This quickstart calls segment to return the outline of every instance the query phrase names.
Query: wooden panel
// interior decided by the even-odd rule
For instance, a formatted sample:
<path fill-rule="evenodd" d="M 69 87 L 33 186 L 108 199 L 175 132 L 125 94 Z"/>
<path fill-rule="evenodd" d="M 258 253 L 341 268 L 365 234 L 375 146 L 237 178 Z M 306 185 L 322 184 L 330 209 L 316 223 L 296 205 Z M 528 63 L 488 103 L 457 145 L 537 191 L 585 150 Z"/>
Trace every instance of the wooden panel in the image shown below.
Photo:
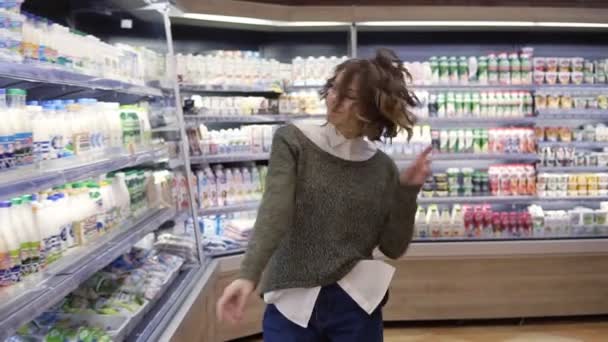
<path fill-rule="evenodd" d="M 398 268 L 391 287 L 391 298 L 385 309 L 385 319 L 391 321 L 522 317 L 602 314 L 608 313 L 608 256 L 569 256 L 565 257 L 545 257 L 469 259 L 431 260 L 402 260 L 391 263 Z"/>
<path fill-rule="evenodd" d="M 217 340 L 216 331 L 215 298 L 215 288 L 217 280 L 217 271 L 204 286 L 179 327 L 171 339 L 172 342 L 212 342 Z"/>
<path fill-rule="evenodd" d="M 431 6 L 437 5 L 444 6 L 523 6 L 562 7 L 608 7 L 608 2 L 604 0 L 580 0 L 576 1 L 568 0 L 410 0 L 406 1 L 400 0 L 244 0 L 250 2 L 297 6 L 350 6 L 354 5 L 359 6 L 399 6 L 418 6 L 416 5 Z"/>
<path fill-rule="evenodd" d="M 242 337 L 258 334 L 262 331 L 262 319 L 265 307 L 265 304 L 257 294 L 251 298 L 247 304 L 245 314 L 243 319 L 237 326 L 233 326 L 227 323 L 218 323 L 217 330 L 219 341 L 226 341 Z M 237 277 L 239 271 L 229 271 L 221 273 L 216 285 L 216 300 L 220 297 L 225 287 Z"/>

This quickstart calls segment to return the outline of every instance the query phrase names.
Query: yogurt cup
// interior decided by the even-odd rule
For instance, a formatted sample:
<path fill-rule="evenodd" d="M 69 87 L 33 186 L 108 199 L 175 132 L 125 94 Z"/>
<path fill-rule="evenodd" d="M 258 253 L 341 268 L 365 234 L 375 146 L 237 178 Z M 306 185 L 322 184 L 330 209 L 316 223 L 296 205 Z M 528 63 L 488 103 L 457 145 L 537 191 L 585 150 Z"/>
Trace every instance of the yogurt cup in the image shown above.
<path fill-rule="evenodd" d="M 545 82 L 545 74 L 547 74 L 543 71 L 534 70 L 534 75 L 533 76 L 535 85 L 536 84 L 544 84 Z"/>
<path fill-rule="evenodd" d="M 577 71 L 575 71 L 571 73 L 572 83 L 578 85 L 582 84 L 584 81 L 584 76 L 583 72 Z"/>
<path fill-rule="evenodd" d="M 558 74 L 559 83 L 562 84 L 570 84 L 571 74 L 569 71 L 560 71 Z"/>
<path fill-rule="evenodd" d="M 558 73 L 553 71 L 549 71 L 545 73 L 545 79 L 546 83 L 550 85 L 554 85 L 557 83 L 558 77 Z"/>

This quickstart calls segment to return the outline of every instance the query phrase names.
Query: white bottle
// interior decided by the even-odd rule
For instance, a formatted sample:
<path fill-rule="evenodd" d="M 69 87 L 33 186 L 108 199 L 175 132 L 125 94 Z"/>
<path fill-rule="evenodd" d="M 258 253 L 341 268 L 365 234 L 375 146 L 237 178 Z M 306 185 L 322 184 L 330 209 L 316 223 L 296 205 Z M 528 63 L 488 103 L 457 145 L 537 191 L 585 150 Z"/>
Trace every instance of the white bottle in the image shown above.
<path fill-rule="evenodd" d="M 430 205 L 427 210 L 427 221 L 429 225 L 430 238 L 441 238 L 442 234 L 440 215 L 438 207 L 435 205 Z"/>
<path fill-rule="evenodd" d="M 4 271 L 3 277 L 0 281 L 3 285 L 9 285 L 18 282 L 20 277 L 20 247 L 18 239 L 14 233 L 11 216 L 11 201 L 0 201 L 0 238 L 3 242 L 0 245 L 0 272 Z"/>
<path fill-rule="evenodd" d="M 462 208 L 459 204 L 455 204 L 452 209 L 451 222 L 450 220 L 451 227 L 451 231 L 452 237 L 462 238 L 465 236 L 464 219 L 464 214 Z"/>
<path fill-rule="evenodd" d="M 11 214 L 11 227 L 17 240 L 19 244 L 19 254 L 21 269 L 22 274 L 27 273 L 27 266 L 30 257 L 29 252 L 29 237 L 27 233 L 24 221 L 23 214 L 21 206 L 22 202 L 20 198 L 15 198 L 11 200 L 10 216 Z"/>
<path fill-rule="evenodd" d="M 448 238 L 452 236 L 451 225 L 451 219 L 449 210 L 445 209 L 441 212 L 440 222 L 441 228 L 441 237 L 446 238 Z"/>
<path fill-rule="evenodd" d="M 28 236 L 29 246 L 29 251 L 31 262 L 32 272 L 38 272 L 40 265 L 40 255 L 41 239 L 40 232 L 35 220 L 35 213 L 32 200 L 34 199 L 34 196 L 28 195 L 21 196 L 22 202 L 23 220 Z"/>
<path fill-rule="evenodd" d="M 428 224 L 426 211 L 423 207 L 419 207 L 416 213 L 415 220 L 415 229 L 416 231 L 415 236 L 420 239 L 427 239 L 429 236 L 429 224 Z"/>
<path fill-rule="evenodd" d="M 120 172 L 115 174 L 112 184 L 112 188 L 114 196 L 119 212 L 118 216 L 121 222 L 127 218 L 131 215 L 130 204 L 130 196 L 128 188 L 126 182 L 126 177 L 124 173 Z"/>
<path fill-rule="evenodd" d="M 225 173 L 226 183 L 227 192 L 226 199 L 226 205 L 231 205 L 237 203 L 236 194 L 236 183 L 234 177 L 234 175 L 232 169 L 226 169 Z"/>

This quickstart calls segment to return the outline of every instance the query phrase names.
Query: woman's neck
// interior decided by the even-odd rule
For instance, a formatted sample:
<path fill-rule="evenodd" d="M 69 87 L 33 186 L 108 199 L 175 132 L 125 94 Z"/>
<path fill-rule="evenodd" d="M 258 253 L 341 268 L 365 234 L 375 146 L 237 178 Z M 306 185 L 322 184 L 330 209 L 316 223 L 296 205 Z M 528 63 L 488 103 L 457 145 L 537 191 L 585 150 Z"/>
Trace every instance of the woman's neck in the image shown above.
<path fill-rule="evenodd" d="M 362 136 L 361 131 L 358 127 L 354 127 L 354 125 L 350 124 L 334 124 L 335 129 L 343 136 L 347 139 L 354 139 L 359 138 Z"/>

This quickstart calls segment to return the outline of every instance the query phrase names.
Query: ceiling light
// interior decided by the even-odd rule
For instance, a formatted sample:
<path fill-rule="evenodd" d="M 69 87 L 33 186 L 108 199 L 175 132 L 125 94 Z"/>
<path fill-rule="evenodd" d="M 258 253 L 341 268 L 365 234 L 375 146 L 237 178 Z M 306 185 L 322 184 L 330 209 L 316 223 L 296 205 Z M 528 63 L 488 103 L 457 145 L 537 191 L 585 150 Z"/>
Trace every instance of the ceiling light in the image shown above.
<path fill-rule="evenodd" d="M 217 15 L 197 13 L 186 13 L 181 16 L 184 18 L 199 20 L 219 22 L 263 26 L 286 27 L 316 27 L 339 26 L 349 25 L 351 24 L 346 22 L 324 21 L 283 21 L 271 20 L 247 17 Z"/>

